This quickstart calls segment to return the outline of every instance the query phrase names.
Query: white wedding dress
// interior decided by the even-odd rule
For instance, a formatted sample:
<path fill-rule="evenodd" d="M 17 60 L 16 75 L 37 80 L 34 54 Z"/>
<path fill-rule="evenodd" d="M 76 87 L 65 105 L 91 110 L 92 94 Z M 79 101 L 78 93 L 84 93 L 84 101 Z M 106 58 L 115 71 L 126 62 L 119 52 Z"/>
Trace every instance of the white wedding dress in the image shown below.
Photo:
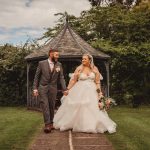
<path fill-rule="evenodd" d="M 96 89 L 96 85 L 94 81 L 95 77 L 95 75 L 92 71 L 89 76 L 83 73 L 80 74 L 78 82 L 71 88 L 68 95 L 62 97 L 62 104 L 59 108 L 54 117 L 54 126 L 56 129 L 60 129 L 60 131 L 71 129 L 76 132 L 99 133 L 103 133 L 107 130 L 110 134 L 116 132 L 116 123 L 111 120 L 108 115 L 107 112 L 101 111 L 98 106 L 98 95 Z"/>

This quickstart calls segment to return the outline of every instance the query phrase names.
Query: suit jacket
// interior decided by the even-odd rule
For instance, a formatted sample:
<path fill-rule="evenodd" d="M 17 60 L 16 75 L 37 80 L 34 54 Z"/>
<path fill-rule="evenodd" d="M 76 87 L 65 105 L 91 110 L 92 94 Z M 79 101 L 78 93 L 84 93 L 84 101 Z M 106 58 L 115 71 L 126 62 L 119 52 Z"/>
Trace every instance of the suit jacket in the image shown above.
<path fill-rule="evenodd" d="M 50 69 L 50 67 L 48 61 L 49 60 L 43 60 L 45 61 L 40 61 L 39 63 L 36 71 L 34 80 L 33 85 L 33 89 L 39 89 L 37 88 L 41 85 L 44 86 L 49 85 L 53 86 L 57 88 L 57 84 L 58 80 L 59 80 L 61 84 L 62 90 L 66 90 L 66 84 L 64 78 L 62 64 L 59 62 L 57 62 L 54 66 L 53 73 Z"/>

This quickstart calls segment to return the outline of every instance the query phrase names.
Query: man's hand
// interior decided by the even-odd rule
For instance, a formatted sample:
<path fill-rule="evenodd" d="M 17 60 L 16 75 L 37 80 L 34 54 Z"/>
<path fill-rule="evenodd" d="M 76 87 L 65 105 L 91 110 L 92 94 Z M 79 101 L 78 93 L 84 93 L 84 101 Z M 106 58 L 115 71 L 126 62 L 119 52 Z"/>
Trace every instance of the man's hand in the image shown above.
<path fill-rule="evenodd" d="M 39 94 L 38 90 L 36 89 L 34 90 L 33 91 L 33 96 L 37 97 Z"/>
<path fill-rule="evenodd" d="M 66 96 L 69 94 L 69 91 L 67 90 L 62 93 Z"/>

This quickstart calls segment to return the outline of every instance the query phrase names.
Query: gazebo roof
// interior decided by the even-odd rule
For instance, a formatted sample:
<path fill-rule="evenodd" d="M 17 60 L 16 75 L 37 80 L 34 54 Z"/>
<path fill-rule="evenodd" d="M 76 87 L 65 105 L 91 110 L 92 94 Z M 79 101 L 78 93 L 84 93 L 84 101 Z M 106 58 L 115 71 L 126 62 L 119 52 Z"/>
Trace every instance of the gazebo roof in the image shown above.
<path fill-rule="evenodd" d="M 48 52 L 50 48 L 55 48 L 59 50 L 61 58 L 76 58 L 80 57 L 85 53 L 89 53 L 95 57 L 95 58 L 108 59 L 110 58 L 110 56 L 100 51 L 95 49 L 91 46 L 82 38 L 69 26 L 68 22 L 67 20 L 63 28 L 57 36 L 50 40 L 47 44 L 42 47 L 38 49 L 33 51 L 32 53 L 25 57 L 25 58 L 27 61 L 38 60 L 41 58 L 47 58 L 48 56 Z"/>

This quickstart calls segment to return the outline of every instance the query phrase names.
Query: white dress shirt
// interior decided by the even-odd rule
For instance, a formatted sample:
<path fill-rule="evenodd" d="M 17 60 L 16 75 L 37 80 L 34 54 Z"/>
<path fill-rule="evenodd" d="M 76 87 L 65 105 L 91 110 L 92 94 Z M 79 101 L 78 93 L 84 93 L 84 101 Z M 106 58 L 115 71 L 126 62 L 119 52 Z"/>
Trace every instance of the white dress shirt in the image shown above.
<path fill-rule="evenodd" d="M 52 62 L 49 58 L 48 61 L 51 71 L 53 71 L 54 67 L 54 62 Z"/>

